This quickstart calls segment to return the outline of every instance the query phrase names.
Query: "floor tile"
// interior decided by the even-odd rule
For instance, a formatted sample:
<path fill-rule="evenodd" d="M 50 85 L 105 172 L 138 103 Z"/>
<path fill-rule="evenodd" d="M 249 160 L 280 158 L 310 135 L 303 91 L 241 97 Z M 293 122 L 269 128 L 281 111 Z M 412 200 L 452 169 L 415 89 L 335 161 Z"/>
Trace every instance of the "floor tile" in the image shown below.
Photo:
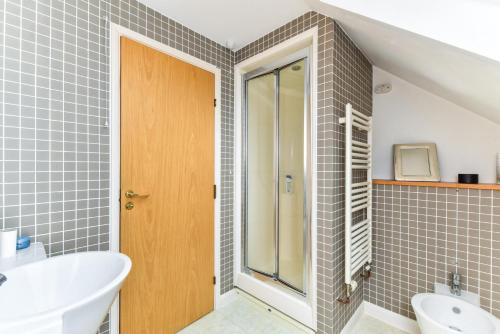
<path fill-rule="evenodd" d="M 240 294 L 233 301 L 199 320 L 178 333 L 179 334 L 263 334 L 310 334 L 312 331 L 307 331 L 295 325 L 292 320 L 287 320 L 273 312 L 269 312 L 264 305 L 254 301 Z"/>
<path fill-rule="evenodd" d="M 409 334 L 405 332 L 391 326 L 386 323 L 367 315 L 363 315 L 355 326 L 353 330 L 352 334 Z"/>
<path fill-rule="evenodd" d="M 288 320 L 282 316 L 275 312 L 269 312 L 267 308 L 261 303 L 255 301 L 250 297 L 245 296 L 243 293 L 239 293 L 233 301 L 197 321 L 181 331 L 177 334 L 309 334 L 313 332 L 305 329 L 294 324 L 293 320 Z M 363 315 L 354 328 L 352 334 L 408 334 L 368 315 Z"/>

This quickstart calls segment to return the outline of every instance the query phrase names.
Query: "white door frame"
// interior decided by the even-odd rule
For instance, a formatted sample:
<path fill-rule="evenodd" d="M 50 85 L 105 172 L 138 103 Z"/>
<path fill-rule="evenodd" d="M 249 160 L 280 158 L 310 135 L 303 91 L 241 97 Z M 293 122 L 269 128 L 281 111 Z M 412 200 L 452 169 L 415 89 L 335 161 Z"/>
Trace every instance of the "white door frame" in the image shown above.
<path fill-rule="evenodd" d="M 300 322 L 315 330 L 317 329 L 317 187 L 317 79 L 318 57 L 318 27 L 316 26 L 256 55 L 245 60 L 235 66 L 234 71 L 235 98 L 234 129 L 234 212 L 233 226 L 234 264 L 233 270 L 234 280 L 234 285 L 244 290 Z M 243 75 L 260 67 L 278 60 L 307 47 L 311 48 L 311 79 L 310 83 L 311 109 L 311 176 L 311 269 L 310 299 L 307 304 L 282 290 L 271 286 L 241 271 L 241 258 L 242 254 L 241 245 L 241 207 L 242 201 L 241 197 L 242 157 L 242 102 Z"/>
<path fill-rule="evenodd" d="M 110 135 L 111 141 L 110 152 L 111 156 L 110 175 L 110 251 L 120 252 L 120 129 L 120 37 L 124 36 L 152 48 L 215 74 L 215 94 L 217 101 L 215 109 L 215 181 L 217 188 L 221 189 L 221 175 L 220 171 L 221 147 L 221 69 L 211 64 L 140 34 L 119 25 L 110 22 L 110 111 Z M 214 271 L 216 278 L 216 282 L 214 286 L 215 308 L 219 308 L 220 302 L 220 209 L 220 190 L 214 202 L 214 244 Z M 119 334 L 119 296 L 111 308 L 110 328 L 111 334 Z"/>

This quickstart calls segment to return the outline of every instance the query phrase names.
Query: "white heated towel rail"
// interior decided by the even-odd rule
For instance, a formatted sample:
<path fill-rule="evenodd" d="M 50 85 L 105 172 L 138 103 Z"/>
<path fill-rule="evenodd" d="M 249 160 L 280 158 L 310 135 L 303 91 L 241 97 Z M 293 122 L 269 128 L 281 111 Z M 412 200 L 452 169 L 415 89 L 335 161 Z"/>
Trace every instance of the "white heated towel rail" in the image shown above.
<path fill-rule="evenodd" d="M 356 282 L 352 279 L 355 273 L 364 266 L 369 271 L 369 266 L 372 261 L 372 153 L 372 118 L 360 112 L 353 109 L 351 104 L 346 104 L 345 118 L 341 118 L 340 123 L 345 123 L 345 246 L 345 283 L 347 286 L 347 298 L 356 287 Z M 353 170 L 366 170 L 366 180 L 353 182 Z M 367 143 L 353 139 L 353 128 L 366 133 Z M 362 210 L 366 210 L 362 221 L 353 224 L 353 214 L 357 213 Z"/>

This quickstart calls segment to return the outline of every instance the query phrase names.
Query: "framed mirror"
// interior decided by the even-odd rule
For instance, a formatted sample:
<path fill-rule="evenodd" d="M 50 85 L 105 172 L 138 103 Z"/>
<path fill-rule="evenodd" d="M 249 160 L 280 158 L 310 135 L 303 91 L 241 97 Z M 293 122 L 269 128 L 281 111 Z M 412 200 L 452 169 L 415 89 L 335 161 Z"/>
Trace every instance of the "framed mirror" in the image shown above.
<path fill-rule="evenodd" d="M 398 144 L 394 145 L 394 165 L 395 179 L 401 181 L 440 181 L 440 172 L 436 145 L 432 143 L 428 143 L 424 144 Z"/>

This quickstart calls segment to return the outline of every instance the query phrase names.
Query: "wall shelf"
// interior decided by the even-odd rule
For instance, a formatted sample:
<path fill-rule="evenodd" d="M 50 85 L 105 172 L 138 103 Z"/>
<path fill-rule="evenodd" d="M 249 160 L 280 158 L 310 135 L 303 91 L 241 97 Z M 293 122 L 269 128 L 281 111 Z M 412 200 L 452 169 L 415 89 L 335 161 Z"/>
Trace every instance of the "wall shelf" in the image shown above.
<path fill-rule="evenodd" d="M 381 185 L 393 185 L 406 186 L 429 187 L 443 188 L 464 189 L 491 190 L 495 190 L 500 191 L 500 184 L 463 184 L 459 183 L 439 182 L 430 182 L 408 181 L 401 181 L 389 180 L 375 179 L 372 184 Z"/>

